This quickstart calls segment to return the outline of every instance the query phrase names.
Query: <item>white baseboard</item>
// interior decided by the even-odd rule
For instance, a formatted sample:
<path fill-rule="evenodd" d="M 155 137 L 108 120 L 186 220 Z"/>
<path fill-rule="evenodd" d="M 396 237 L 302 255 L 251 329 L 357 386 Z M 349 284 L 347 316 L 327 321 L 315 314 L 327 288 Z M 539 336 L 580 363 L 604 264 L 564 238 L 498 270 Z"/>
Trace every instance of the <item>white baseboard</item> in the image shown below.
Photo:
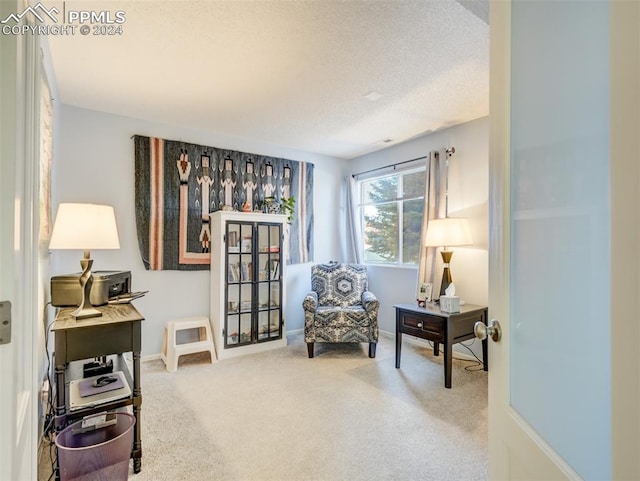
<path fill-rule="evenodd" d="M 431 344 L 426 340 L 407 335 L 408 336 L 403 336 L 403 342 L 406 342 L 423 347 L 431 347 Z M 472 355 L 457 348 L 458 346 L 454 344 L 454 352 L 455 356 L 461 359 L 472 361 L 477 361 Z M 141 362 L 155 361 L 161 359 L 160 353 L 141 356 Z M 395 339 L 395 333 L 384 330 L 379 330 L 379 334 L 390 339 Z M 285 333 L 288 335 L 295 335 L 303 333 L 305 329 L 301 328 L 299 329 L 289 330 Z"/>
<path fill-rule="evenodd" d="M 141 362 L 146 362 L 159 360 L 162 358 L 161 357 L 160 353 L 155 353 L 153 354 L 152 354 L 141 356 Z M 290 330 L 285 333 L 288 335 L 296 335 L 304 332 L 304 328 L 299 328 L 301 329 Z"/>

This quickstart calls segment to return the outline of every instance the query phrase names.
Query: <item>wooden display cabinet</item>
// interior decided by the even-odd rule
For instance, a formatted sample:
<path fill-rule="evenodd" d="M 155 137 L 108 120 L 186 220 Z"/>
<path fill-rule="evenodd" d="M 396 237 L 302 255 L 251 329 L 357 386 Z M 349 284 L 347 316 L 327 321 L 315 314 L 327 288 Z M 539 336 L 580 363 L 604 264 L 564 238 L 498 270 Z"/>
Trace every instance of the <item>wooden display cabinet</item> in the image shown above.
<path fill-rule="evenodd" d="M 217 211 L 211 214 L 211 232 L 212 236 L 210 314 L 217 357 L 221 359 L 286 346 L 285 311 L 286 215 Z"/>

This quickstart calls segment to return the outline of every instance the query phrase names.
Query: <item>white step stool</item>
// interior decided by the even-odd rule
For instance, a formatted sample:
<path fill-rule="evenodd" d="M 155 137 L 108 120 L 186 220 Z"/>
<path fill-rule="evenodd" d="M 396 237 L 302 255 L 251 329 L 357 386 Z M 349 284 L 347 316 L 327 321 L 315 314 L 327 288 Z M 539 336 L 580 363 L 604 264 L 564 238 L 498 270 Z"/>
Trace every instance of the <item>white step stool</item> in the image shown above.
<path fill-rule="evenodd" d="M 203 316 L 195 316 L 167 321 L 164 331 L 161 358 L 165 364 L 168 371 L 173 372 L 177 371 L 178 362 L 178 358 L 183 355 L 209 351 L 212 364 L 216 358 L 216 356 L 209 319 Z M 176 344 L 177 331 L 196 328 L 199 329 L 199 341 Z"/>

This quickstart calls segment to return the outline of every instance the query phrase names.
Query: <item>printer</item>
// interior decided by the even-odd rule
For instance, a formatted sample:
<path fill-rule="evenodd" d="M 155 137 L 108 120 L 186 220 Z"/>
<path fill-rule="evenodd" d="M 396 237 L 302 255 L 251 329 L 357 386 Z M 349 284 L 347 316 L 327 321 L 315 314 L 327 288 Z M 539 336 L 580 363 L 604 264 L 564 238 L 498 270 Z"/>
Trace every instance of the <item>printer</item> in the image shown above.
<path fill-rule="evenodd" d="M 90 293 L 90 301 L 93 306 L 98 306 L 107 304 L 109 299 L 126 294 L 131 292 L 131 275 L 130 271 L 93 271 L 93 282 Z M 51 278 L 51 304 L 56 307 L 75 306 L 79 306 L 82 301 L 82 293 L 79 281 L 80 273 L 55 276 Z"/>

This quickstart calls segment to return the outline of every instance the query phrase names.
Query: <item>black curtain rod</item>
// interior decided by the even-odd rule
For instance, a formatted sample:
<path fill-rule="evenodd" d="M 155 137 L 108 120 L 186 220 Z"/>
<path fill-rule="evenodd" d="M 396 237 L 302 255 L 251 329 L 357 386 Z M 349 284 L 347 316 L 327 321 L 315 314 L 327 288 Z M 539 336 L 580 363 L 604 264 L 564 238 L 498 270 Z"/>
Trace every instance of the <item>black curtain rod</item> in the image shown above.
<path fill-rule="evenodd" d="M 392 164 L 385 166 L 369 170 L 353 174 L 351 176 L 355 178 L 357 176 L 362 175 L 384 169 L 391 168 L 395 169 L 397 166 L 412 162 L 418 161 L 419 160 L 423 160 L 428 158 L 428 156 L 424 156 L 420 157 L 405 161 L 397 163 Z"/>

